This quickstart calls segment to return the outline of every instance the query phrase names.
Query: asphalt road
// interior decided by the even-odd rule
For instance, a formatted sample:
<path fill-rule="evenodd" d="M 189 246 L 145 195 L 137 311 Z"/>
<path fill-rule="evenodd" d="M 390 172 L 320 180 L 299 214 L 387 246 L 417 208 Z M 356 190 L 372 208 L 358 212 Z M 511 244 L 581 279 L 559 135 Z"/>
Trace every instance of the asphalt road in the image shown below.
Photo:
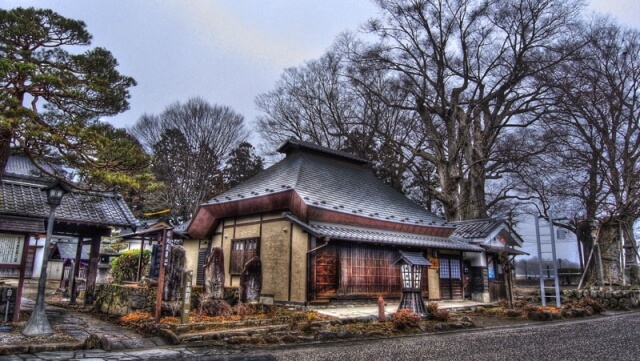
<path fill-rule="evenodd" d="M 270 350 L 257 350 L 252 352 L 230 355 L 224 358 L 211 358 L 211 360 L 281 360 L 300 361 L 323 360 L 364 360 L 368 361 L 387 360 L 399 361 L 404 360 L 492 360 L 581 360 L 640 360 L 640 312 L 633 312 L 614 315 L 567 322 L 546 323 L 507 329 L 481 330 L 422 336 L 344 343 L 322 344 Z"/>

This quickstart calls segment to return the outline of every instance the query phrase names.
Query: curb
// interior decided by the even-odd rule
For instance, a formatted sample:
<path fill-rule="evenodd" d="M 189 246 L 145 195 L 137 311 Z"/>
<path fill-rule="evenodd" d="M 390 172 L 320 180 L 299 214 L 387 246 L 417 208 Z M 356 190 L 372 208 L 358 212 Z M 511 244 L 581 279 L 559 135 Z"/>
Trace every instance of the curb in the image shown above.
<path fill-rule="evenodd" d="M 6 345 L 0 346 L 0 355 L 4 355 L 25 354 L 29 353 L 31 354 L 43 352 L 70 351 L 82 350 L 85 349 L 85 343 L 79 341 L 75 343 L 59 344 L 47 344 L 25 345 Z"/>

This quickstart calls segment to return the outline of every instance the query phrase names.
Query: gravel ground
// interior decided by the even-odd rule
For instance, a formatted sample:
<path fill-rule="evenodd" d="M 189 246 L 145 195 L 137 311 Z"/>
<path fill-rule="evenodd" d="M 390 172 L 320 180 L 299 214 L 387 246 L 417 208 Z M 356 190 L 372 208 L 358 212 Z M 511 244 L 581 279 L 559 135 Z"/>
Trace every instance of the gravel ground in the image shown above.
<path fill-rule="evenodd" d="M 413 360 L 473 360 L 477 361 L 524 360 L 540 361 L 547 360 L 614 360 L 618 361 L 637 360 L 640 353 L 640 345 L 637 341 L 640 335 L 640 312 L 627 312 L 622 314 L 604 317 L 595 317 L 567 322 L 535 323 L 514 328 L 492 329 L 483 329 L 467 332 L 460 332 L 355 342 L 350 344 L 316 345 L 250 353 L 241 358 L 225 358 L 226 360 L 259 359 L 302 361 L 331 360 L 351 361 L 392 360 L 396 361 Z"/>

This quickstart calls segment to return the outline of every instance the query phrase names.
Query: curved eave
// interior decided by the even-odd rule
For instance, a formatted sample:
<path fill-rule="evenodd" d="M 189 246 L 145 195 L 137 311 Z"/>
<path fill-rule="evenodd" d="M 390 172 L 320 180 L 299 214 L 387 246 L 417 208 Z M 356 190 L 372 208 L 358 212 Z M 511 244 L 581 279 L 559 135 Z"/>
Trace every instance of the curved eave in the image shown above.
<path fill-rule="evenodd" d="M 333 211 L 307 204 L 292 188 L 285 191 L 254 197 L 228 201 L 212 202 L 203 204 L 199 207 L 193 220 L 187 229 L 187 233 L 194 238 L 210 238 L 221 219 L 232 216 L 239 216 L 279 210 L 288 210 L 304 223 L 311 220 L 315 221 L 365 227 L 437 237 L 447 237 L 456 229 L 452 227 L 441 227 L 389 221 L 343 212 Z"/>

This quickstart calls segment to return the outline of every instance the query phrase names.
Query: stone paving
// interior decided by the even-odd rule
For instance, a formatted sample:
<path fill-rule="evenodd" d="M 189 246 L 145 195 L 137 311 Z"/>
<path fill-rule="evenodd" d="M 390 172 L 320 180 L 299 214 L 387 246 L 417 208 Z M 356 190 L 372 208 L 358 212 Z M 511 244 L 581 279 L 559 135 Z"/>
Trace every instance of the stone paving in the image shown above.
<path fill-rule="evenodd" d="M 161 337 L 145 337 L 140 334 L 101 320 L 80 312 L 75 312 L 69 309 L 48 305 L 46 307 L 48 319 L 51 325 L 55 325 L 60 329 L 80 342 L 84 342 L 91 335 L 96 335 L 101 339 L 103 348 L 110 350 L 135 349 L 156 347 L 166 345 L 166 342 Z M 33 308 L 34 302 L 29 299 L 23 298 L 22 308 L 28 310 Z"/>

